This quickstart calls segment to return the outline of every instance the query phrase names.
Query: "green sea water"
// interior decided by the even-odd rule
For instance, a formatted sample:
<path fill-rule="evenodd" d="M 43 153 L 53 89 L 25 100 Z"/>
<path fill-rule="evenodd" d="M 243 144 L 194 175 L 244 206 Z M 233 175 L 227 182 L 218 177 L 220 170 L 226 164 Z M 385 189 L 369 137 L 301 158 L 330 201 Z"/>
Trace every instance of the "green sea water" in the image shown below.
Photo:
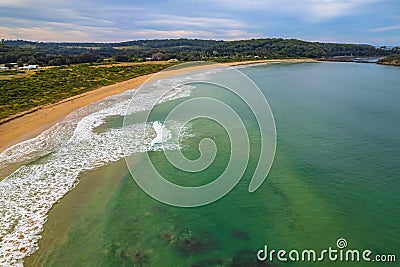
<path fill-rule="evenodd" d="M 47 257 L 33 261 L 45 266 L 266 266 L 257 260 L 257 251 L 263 248 L 293 250 L 313 249 L 319 251 L 331 247 L 336 248 L 336 242 L 340 237 L 347 240 L 349 249 L 370 250 L 375 254 L 396 254 L 399 261 L 400 235 L 400 68 L 370 64 L 344 63 L 304 63 L 248 66 L 240 69 L 258 85 L 268 100 L 274 115 L 277 129 L 277 149 L 274 163 L 266 181 L 255 193 L 248 193 L 248 187 L 260 153 L 259 147 L 260 131 L 248 107 L 237 98 L 212 86 L 198 85 L 191 97 L 210 96 L 230 103 L 243 119 L 250 137 L 251 155 L 244 177 L 232 191 L 220 200 L 205 206 L 194 208 L 179 208 L 160 203 L 143 192 L 132 178 L 122 161 L 101 168 L 99 172 L 120 179 L 119 185 L 101 203 L 93 198 L 87 208 L 78 213 L 72 222 L 65 241 L 57 247 L 41 246 L 47 241 L 42 240 L 39 246 L 47 251 Z M 198 143 L 204 138 L 212 138 L 218 146 L 216 161 L 204 172 L 189 174 L 179 170 L 169 164 L 162 151 L 148 152 L 158 171 L 174 183 L 187 186 L 197 186 L 210 182 L 223 172 L 230 157 L 230 143 L 225 129 L 211 120 L 199 119 L 191 123 L 191 136 L 182 140 L 183 154 L 191 159 L 199 158 Z M 397 266 L 396 263 L 337 262 L 281 262 L 276 259 L 267 263 L 271 266 Z M 179 99 L 159 105 L 152 114 L 150 119 L 162 121 L 168 111 L 185 99 Z M 123 118 L 113 116 L 97 130 L 104 131 L 111 127 L 121 127 Z M 82 174 L 82 179 L 91 179 L 93 184 L 100 173 L 95 171 Z M 137 168 L 141 167 L 143 154 L 137 153 L 135 159 Z M 63 218 L 53 218 L 51 211 L 49 220 L 57 221 Z M 62 201 L 74 201 L 66 196 Z"/>

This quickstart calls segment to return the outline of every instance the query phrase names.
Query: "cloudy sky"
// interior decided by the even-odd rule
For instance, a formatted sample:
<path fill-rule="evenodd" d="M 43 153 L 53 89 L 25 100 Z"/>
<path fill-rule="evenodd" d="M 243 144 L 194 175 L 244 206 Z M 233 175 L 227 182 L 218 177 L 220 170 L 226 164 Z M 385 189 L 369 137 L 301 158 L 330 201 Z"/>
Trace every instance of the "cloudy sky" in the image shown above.
<path fill-rule="evenodd" d="M 365 43 L 376 45 L 400 45 L 400 0 L 203 0 L 145 0 L 107 0 L 70 1 L 48 0 L 0 0 L 0 38 L 11 39 L 22 39 L 40 41 L 81 41 L 112 42 L 139 39 L 172 38 L 191 38 L 232 40 L 267 37 L 297 38 L 302 40 Z"/>

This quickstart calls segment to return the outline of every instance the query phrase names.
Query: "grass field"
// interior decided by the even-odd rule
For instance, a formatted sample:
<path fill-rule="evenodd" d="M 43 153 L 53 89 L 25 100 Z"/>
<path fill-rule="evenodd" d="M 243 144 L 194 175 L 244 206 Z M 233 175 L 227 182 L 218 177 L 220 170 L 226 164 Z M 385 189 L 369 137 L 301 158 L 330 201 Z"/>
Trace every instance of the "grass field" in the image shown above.
<path fill-rule="evenodd" d="M 147 63 L 127 65 L 107 65 L 99 66 L 95 64 L 81 64 L 69 66 L 54 67 L 32 71 L 22 72 L 5 72 L 0 77 L 0 122 L 5 119 L 16 114 L 27 111 L 39 106 L 57 102 L 66 98 L 80 94 L 103 86 L 112 84 L 147 74 L 154 73 L 173 65 L 172 63 L 162 62 L 151 64 Z"/>

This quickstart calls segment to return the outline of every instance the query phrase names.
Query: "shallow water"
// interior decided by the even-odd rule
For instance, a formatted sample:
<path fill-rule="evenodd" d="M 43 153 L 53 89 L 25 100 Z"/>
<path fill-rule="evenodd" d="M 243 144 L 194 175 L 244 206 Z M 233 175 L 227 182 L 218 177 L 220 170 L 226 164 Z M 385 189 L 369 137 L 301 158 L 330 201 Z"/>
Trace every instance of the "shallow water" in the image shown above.
<path fill-rule="evenodd" d="M 369 249 L 376 253 L 396 254 L 400 245 L 399 221 L 400 169 L 400 89 L 400 69 L 395 67 L 352 63 L 308 63 L 248 66 L 240 69 L 256 82 L 269 101 L 276 121 L 278 141 L 275 161 L 266 181 L 256 192 L 250 194 L 247 189 L 260 152 L 258 145 L 260 132 L 248 108 L 232 96 L 209 86 L 199 86 L 191 91 L 191 97 L 206 95 L 230 102 L 243 118 L 250 137 L 251 152 L 250 161 L 243 178 L 229 194 L 212 204 L 195 208 L 181 208 L 165 205 L 146 195 L 133 180 L 124 164 L 104 162 L 102 169 L 79 174 L 84 179 L 96 177 L 92 173 L 100 171 L 121 182 L 116 189 L 102 187 L 90 198 L 92 204 L 106 194 L 101 201 L 106 209 L 98 213 L 89 205 L 87 209 L 81 209 L 72 220 L 66 239 L 56 246 L 49 245 L 48 239 L 52 238 L 48 233 L 39 243 L 39 250 L 46 250 L 46 256 L 42 253 L 33 254 L 28 262 L 46 266 L 142 266 L 250 266 L 255 263 L 257 251 L 267 245 L 272 249 L 311 249 L 320 250 L 336 246 L 336 239 L 345 238 L 350 248 Z M 204 119 L 191 122 L 189 133 L 179 146 L 187 157 L 193 159 L 199 158 L 198 143 L 205 137 L 212 137 L 218 148 L 216 160 L 207 170 L 197 174 L 188 174 L 168 164 L 162 151 L 147 151 L 159 171 L 177 184 L 196 186 L 210 182 L 223 171 L 229 158 L 229 140 L 224 129 L 214 122 Z M 118 112 L 109 112 L 89 127 L 81 122 L 84 134 L 93 129 L 102 135 L 121 130 L 121 118 Z M 316 263 L 301 262 L 284 264 L 274 259 L 271 266 L 359 266 L 360 263 L 332 262 Z M 151 118 L 160 122 L 171 108 L 183 99 L 179 98 L 159 105 Z M 54 222 L 61 219 L 51 213 L 44 232 L 52 230 L 56 236 L 61 233 Z M 134 158 L 138 169 L 144 159 L 143 152 L 136 152 Z M 65 210 L 73 209 L 74 198 L 66 196 Z M 42 162 L 33 158 L 33 164 L 41 166 Z M 377 262 L 370 265 L 380 266 Z"/>

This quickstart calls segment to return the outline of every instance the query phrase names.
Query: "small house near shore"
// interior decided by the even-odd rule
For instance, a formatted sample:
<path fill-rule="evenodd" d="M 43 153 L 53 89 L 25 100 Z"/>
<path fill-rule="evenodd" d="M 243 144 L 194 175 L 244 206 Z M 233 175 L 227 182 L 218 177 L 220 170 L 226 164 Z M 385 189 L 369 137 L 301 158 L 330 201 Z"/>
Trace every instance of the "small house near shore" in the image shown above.
<path fill-rule="evenodd" d="M 37 69 L 38 67 L 38 65 L 29 65 L 21 67 L 17 68 L 20 70 L 28 70 Z"/>

